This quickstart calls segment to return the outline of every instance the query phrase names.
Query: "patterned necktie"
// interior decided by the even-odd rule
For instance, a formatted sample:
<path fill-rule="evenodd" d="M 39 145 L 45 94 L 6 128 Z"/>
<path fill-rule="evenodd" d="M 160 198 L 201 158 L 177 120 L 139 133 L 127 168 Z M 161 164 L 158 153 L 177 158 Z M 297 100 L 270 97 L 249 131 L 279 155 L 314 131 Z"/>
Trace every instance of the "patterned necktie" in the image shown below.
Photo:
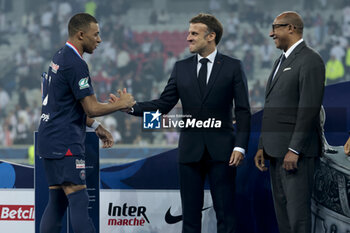
<path fill-rule="evenodd" d="M 202 58 L 199 62 L 202 64 L 199 72 L 198 79 L 200 90 L 201 94 L 204 95 L 207 83 L 207 64 L 209 61 L 210 60 L 206 58 Z"/>

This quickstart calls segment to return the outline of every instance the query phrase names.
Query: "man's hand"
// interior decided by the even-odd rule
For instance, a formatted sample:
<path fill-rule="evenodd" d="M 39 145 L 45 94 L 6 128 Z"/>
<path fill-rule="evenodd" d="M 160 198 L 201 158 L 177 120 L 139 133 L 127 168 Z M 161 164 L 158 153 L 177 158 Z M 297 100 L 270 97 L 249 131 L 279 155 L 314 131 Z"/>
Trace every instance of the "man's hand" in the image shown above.
<path fill-rule="evenodd" d="M 237 151 L 233 151 L 230 158 L 229 162 L 229 166 L 236 166 L 236 167 L 240 165 L 243 162 L 244 156 L 241 152 Z"/>
<path fill-rule="evenodd" d="M 101 125 L 99 125 L 95 131 L 100 140 L 103 142 L 103 148 L 109 148 L 113 146 L 114 142 L 113 138 L 110 132 L 107 130 Z"/>
<path fill-rule="evenodd" d="M 110 96 L 109 101 L 108 99 L 109 103 L 116 103 L 116 102 L 121 100 L 121 97 L 117 97 L 116 95 L 112 94 L 108 95 Z M 134 101 L 132 105 L 125 108 L 120 111 L 124 112 L 129 112 L 131 111 L 131 107 L 137 102 Z M 126 92 L 126 88 L 124 88 L 122 92 L 119 89 L 118 92 L 120 96 L 123 94 L 131 95 Z M 132 95 L 131 97 L 133 98 Z"/>
<path fill-rule="evenodd" d="M 255 164 L 257 168 L 261 171 L 267 171 L 268 169 L 269 168 L 265 167 L 265 160 L 263 154 L 263 149 L 258 149 L 254 158 Z"/>
<path fill-rule="evenodd" d="M 350 136 L 349 138 L 344 146 L 344 151 L 346 155 L 350 155 Z"/>
<path fill-rule="evenodd" d="M 297 169 L 297 164 L 299 157 L 297 154 L 289 150 L 286 155 L 285 155 L 283 164 L 283 168 L 288 171 L 293 171 L 293 170 Z"/>
<path fill-rule="evenodd" d="M 117 102 L 120 98 L 111 93 L 110 95 L 109 93 L 110 99 L 108 101 L 110 102 L 108 103 L 113 103 Z M 123 88 L 123 92 L 124 94 L 127 93 L 126 88 Z"/>
<path fill-rule="evenodd" d="M 110 102 L 108 103 L 114 103 L 118 101 L 119 101 L 120 98 L 111 93 L 109 95 L 110 97 L 108 101 Z"/>
<path fill-rule="evenodd" d="M 133 96 L 129 93 L 124 92 L 120 90 L 117 91 L 119 95 L 119 100 L 118 102 L 122 104 L 123 108 L 130 108 L 136 103 Z"/>
<path fill-rule="evenodd" d="M 115 94 L 110 94 L 110 98 L 109 101 L 108 99 L 109 103 L 114 103 L 118 101 L 119 101 L 120 98 L 114 95 Z M 128 113 L 130 112 L 132 108 L 123 108 L 125 109 L 121 109 L 120 111 Z M 125 92 L 126 94 L 126 91 L 124 87 Z"/>

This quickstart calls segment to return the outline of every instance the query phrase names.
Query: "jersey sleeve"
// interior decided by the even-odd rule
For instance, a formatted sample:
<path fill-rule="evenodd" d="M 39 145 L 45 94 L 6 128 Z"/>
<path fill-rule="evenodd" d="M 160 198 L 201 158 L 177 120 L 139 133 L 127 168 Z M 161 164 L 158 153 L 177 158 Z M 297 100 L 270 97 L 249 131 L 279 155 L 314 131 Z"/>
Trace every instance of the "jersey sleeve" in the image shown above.
<path fill-rule="evenodd" d="M 88 68 L 87 64 L 84 62 L 79 62 L 74 65 L 72 79 L 70 79 L 69 83 L 73 93 L 76 99 L 79 100 L 87 96 L 93 95 L 94 91 L 92 86 Z"/>

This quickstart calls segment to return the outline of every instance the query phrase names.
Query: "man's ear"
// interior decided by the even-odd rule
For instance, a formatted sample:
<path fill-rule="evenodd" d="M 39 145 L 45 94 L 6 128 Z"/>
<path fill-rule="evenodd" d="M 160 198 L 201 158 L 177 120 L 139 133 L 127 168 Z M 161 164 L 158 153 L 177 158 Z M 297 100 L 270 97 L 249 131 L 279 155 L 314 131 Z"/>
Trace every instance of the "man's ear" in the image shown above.
<path fill-rule="evenodd" d="M 78 31 L 77 34 L 77 36 L 79 40 L 83 40 L 84 34 L 84 32 L 82 31 Z"/>
<path fill-rule="evenodd" d="M 288 26 L 288 30 L 291 32 L 295 32 L 296 28 L 294 25 L 290 24 Z"/>
<path fill-rule="evenodd" d="M 215 41 L 216 35 L 216 33 L 214 32 L 212 32 L 208 34 L 208 37 L 209 41 Z"/>

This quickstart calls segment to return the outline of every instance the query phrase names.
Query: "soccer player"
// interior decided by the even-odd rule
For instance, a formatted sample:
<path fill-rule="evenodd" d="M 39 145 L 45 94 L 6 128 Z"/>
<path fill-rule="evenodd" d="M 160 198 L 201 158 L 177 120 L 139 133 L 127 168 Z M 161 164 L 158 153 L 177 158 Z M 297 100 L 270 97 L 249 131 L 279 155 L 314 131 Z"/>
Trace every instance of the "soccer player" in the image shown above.
<path fill-rule="evenodd" d="M 49 187 L 49 200 L 41 220 L 40 233 L 59 233 L 61 229 L 61 220 L 69 204 L 70 210 L 70 220 L 75 233 L 92 233 L 96 231 L 88 214 L 88 195 L 86 190 L 85 173 L 85 150 L 84 145 L 86 125 L 95 129 L 96 133 L 103 142 L 103 147 L 112 147 L 113 139 L 110 133 L 100 125 L 100 123 L 90 118 L 104 115 L 133 106 L 135 102 L 132 96 L 125 91 L 118 90 L 119 97 L 114 103 L 102 103 L 98 102 L 94 93 L 87 65 L 83 58 L 83 53 L 86 52 L 91 54 L 101 42 L 98 23 L 94 17 L 85 13 L 80 13 L 73 16 L 69 21 L 68 30 L 69 37 L 64 47 L 55 54 L 50 64 L 46 80 L 43 86 L 43 95 L 42 112 L 38 135 L 38 153 L 43 159 L 46 176 Z"/>

